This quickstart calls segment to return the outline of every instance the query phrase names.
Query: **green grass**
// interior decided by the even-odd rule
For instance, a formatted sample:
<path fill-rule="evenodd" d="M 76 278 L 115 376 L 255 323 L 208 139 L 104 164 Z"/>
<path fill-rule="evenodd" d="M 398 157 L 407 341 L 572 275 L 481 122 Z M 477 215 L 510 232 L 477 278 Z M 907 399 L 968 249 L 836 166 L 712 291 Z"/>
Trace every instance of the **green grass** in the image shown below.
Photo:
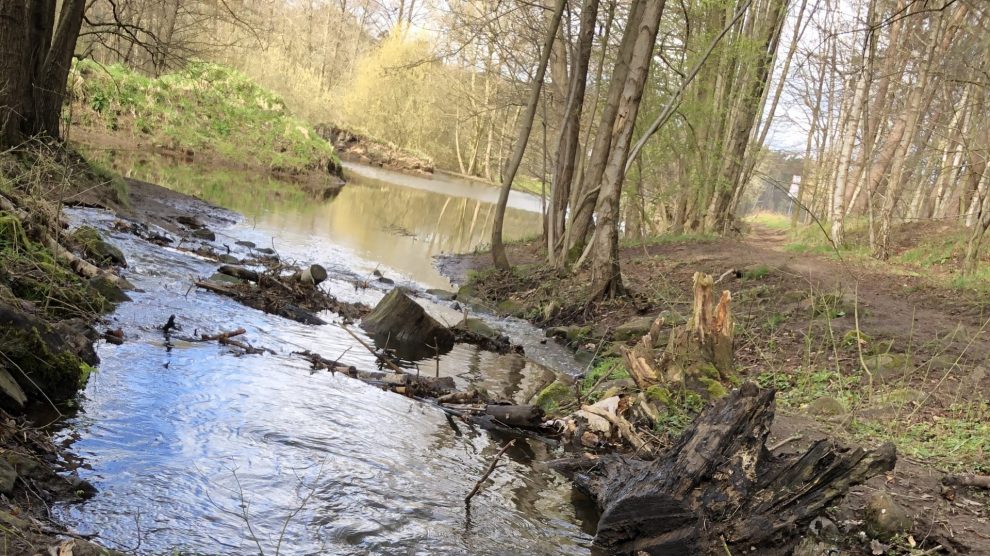
<path fill-rule="evenodd" d="M 539 196 L 544 193 L 549 194 L 549 186 L 546 186 L 545 190 L 542 182 L 538 179 L 530 177 L 525 177 L 517 176 L 513 182 L 513 189 L 530 193 Z"/>
<path fill-rule="evenodd" d="M 714 234 L 702 233 L 685 233 L 677 234 L 671 233 L 654 236 L 650 236 L 640 239 L 632 239 L 628 238 L 620 239 L 620 247 L 624 248 L 635 247 L 663 245 L 686 243 L 705 243 L 714 241 L 719 237 Z"/>
<path fill-rule="evenodd" d="M 772 229 L 779 230 L 790 230 L 790 217 L 782 214 L 765 211 L 761 211 L 750 215 L 744 219 L 748 222 L 753 223 Z"/>
<path fill-rule="evenodd" d="M 213 151 L 232 160 L 245 163 L 260 163 L 274 170 L 292 173 L 323 168 L 336 159 L 332 146 L 320 137 L 310 125 L 291 115 L 280 97 L 256 84 L 238 71 L 215 64 L 192 61 L 184 70 L 152 79 L 121 65 L 102 66 L 86 59 L 75 63 L 70 80 L 74 106 L 73 114 L 82 124 L 114 131 L 122 129 L 146 138 L 159 146 L 178 150 Z"/>

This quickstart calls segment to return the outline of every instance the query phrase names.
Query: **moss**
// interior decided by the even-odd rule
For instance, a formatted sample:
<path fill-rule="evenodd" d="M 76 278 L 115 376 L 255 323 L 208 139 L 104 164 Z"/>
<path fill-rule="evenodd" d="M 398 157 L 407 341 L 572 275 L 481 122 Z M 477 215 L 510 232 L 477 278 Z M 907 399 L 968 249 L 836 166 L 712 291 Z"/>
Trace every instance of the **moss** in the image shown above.
<path fill-rule="evenodd" d="M 552 414 L 564 405 L 570 400 L 574 398 L 573 388 L 562 382 L 560 380 L 556 380 L 538 393 L 534 399 L 533 404 L 538 406 L 544 410 L 547 414 Z"/>
<path fill-rule="evenodd" d="M 745 269 L 743 273 L 743 278 L 747 280 L 759 280 L 764 278 L 770 274 L 770 268 L 766 265 L 762 264 L 758 264 Z"/>
<path fill-rule="evenodd" d="M 710 399 L 717 399 L 727 395 L 727 388 L 717 379 L 706 377 L 700 377 L 699 381 L 704 388 Z"/>
<path fill-rule="evenodd" d="M 61 400 L 72 396 L 86 381 L 89 366 L 66 348 L 56 334 L 46 325 L 40 322 L 24 322 L 13 325 L 6 321 L 0 329 L 0 350 L 16 370 L 12 374 L 25 391 L 32 392 L 42 391 L 51 400 Z"/>
<path fill-rule="evenodd" d="M 655 385 L 648 388 L 645 392 L 646 395 L 649 400 L 657 402 L 666 406 L 670 404 L 672 399 L 671 394 L 666 388 L 658 385 Z"/>

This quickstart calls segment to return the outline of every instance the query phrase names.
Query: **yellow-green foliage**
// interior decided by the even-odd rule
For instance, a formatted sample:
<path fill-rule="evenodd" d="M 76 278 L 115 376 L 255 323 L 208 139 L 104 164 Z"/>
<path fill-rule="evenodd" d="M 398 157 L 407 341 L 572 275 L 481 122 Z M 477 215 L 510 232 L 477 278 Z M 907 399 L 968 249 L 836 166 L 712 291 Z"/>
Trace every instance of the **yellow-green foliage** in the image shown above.
<path fill-rule="evenodd" d="M 352 79 L 345 87 L 337 108 L 340 117 L 350 126 L 372 137 L 391 142 L 403 148 L 415 151 L 427 151 L 439 139 L 447 139 L 442 122 L 448 118 L 443 109 L 457 99 L 443 99 L 443 95 L 447 74 L 439 64 L 430 61 L 434 56 L 430 42 L 423 38 L 411 36 L 407 33 L 394 33 L 381 42 L 379 46 L 361 61 Z"/>
<path fill-rule="evenodd" d="M 70 83 L 80 122 L 113 130 L 126 126 L 134 134 L 147 136 L 156 143 L 169 148 L 215 151 L 233 160 L 262 163 L 273 169 L 292 172 L 323 168 L 336 159 L 332 147 L 317 135 L 310 125 L 291 115 L 280 97 L 256 84 L 240 72 L 217 64 L 192 62 L 184 70 L 152 79 L 120 65 L 103 66 L 84 60 L 74 65 Z"/>
<path fill-rule="evenodd" d="M 534 401 L 534 405 L 541 407 L 547 414 L 553 414 L 574 397 L 574 393 L 573 388 L 558 380 L 553 382 L 536 395 Z"/>

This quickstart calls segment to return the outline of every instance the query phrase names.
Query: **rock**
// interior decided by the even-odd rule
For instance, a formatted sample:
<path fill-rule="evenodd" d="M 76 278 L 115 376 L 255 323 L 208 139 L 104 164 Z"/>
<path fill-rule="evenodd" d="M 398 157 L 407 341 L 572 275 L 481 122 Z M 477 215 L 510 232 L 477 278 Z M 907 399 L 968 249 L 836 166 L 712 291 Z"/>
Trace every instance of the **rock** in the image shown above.
<path fill-rule="evenodd" d="M 378 304 L 362 321 L 361 325 L 375 340 L 379 346 L 394 349 L 400 357 L 407 359 L 418 359 L 438 353 L 447 353 L 454 345 L 454 333 L 427 314 L 425 310 L 410 297 L 404 288 L 397 287 L 387 294 Z"/>
<path fill-rule="evenodd" d="M 432 295 L 441 301 L 451 301 L 456 298 L 456 294 L 453 292 L 441 289 L 427 289 L 425 293 Z"/>
<path fill-rule="evenodd" d="M 882 540 L 888 540 L 897 535 L 908 531 L 913 523 L 912 518 L 904 508 L 894 501 L 892 497 L 886 492 L 878 492 L 870 497 L 864 510 L 864 527 L 867 534 L 874 538 Z"/>
<path fill-rule="evenodd" d="M 194 229 L 198 229 L 206 227 L 197 217 L 188 215 L 181 215 L 176 218 L 175 221 L 180 224 L 188 227 Z"/>
<path fill-rule="evenodd" d="M 918 390 L 907 388 L 898 388 L 888 393 L 884 396 L 884 400 L 895 405 L 901 405 L 920 402 L 926 398 L 927 394 Z"/>
<path fill-rule="evenodd" d="M 556 380 L 539 392 L 533 399 L 531 403 L 540 407 L 548 414 L 554 412 L 561 407 L 568 404 L 576 399 L 575 392 L 573 384 L 568 383 L 563 377 L 559 376 Z"/>
<path fill-rule="evenodd" d="M 633 340 L 637 340 L 648 333 L 656 317 L 652 316 L 636 317 L 616 327 L 613 331 L 613 336 L 614 340 L 622 342 Z"/>
<path fill-rule="evenodd" d="M 18 476 L 16 471 L 10 463 L 4 459 L 0 459 L 0 493 L 8 495 L 13 491 Z"/>
<path fill-rule="evenodd" d="M 591 327 L 585 326 L 568 325 L 549 328 L 546 332 L 546 336 L 562 340 L 570 344 L 577 344 L 589 338 L 591 334 Z"/>
<path fill-rule="evenodd" d="M 199 228 L 192 231 L 191 235 L 196 238 L 209 241 L 216 241 L 216 236 L 214 232 L 206 228 Z"/>
<path fill-rule="evenodd" d="M 53 473 L 36 459 L 23 453 L 10 451 L 5 454 L 0 460 L 8 466 L 12 468 L 19 477 L 23 477 L 41 480 L 46 478 Z"/>
<path fill-rule="evenodd" d="M 523 302 L 517 300 L 511 299 L 506 299 L 500 302 L 496 306 L 496 310 L 500 315 L 509 316 L 521 317 L 525 315 L 527 309 L 526 306 Z"/>
<path fill-rule="evenodd" d="M 387 277 L 381 276 L 380 275 L 377 279 L 378 282 L 388 285 L 394 285 L 395 283 L 396 282 L 392 279 Z"/>
<path fill-rule="evenodd" d="M 209 277 L 209 281 L 217 282 L 233 284 L 241 284 L 245 282 L 245 280 L 232 276 L 218 272 Z"/>
<path fill-rule="evenodd" d="M 257 246 L 254 242 L 243 240 L 239 240 L 235 241 L 236 245 L 244 247 L 251 249 L 253 249 Z"/>
<path fill-rule="evenodd" d="M 90 287 L 92 288 L 110 302 L 117 303 L 131 301 L 131 298 L 124 292 L 122 288 L 103 275 L 99 275 L 92 278 L 88 281 Z"/>
<path fill-rule="evenodd" d="M 259 248 L 255 249 L 257 252 L 262 254 L 269 255 L 276 255 L 276 253 L 274 249 L 265 247 L 266 248 Z"/>
<path fill-rule="evenodd" d="M 457 328 L 461 328 L 482 336 L 490 338 L 497 338 L 500 334 L 481 319 L 477 318 L 468 318 L 456 325 Z"/>
<path fill-rule="evenodd" d="M 875 356 L 865 358 L 866 364 L 873 376 L 874 383 L 885 384 L 896 382 L 901 379 L 910 368 L 908 356 L 903 354 L 887 353 L 882 353 Z M 860 381 L 868 381 L 869 378 L 865 371 Z"/>
<path fill-rule="evenodd" d="M 226 264 L 238 265 L 242 263 L 241 259 L 229 254 L 223 254 L 219 256 L 219 262 Z"/>
<path fill-rule="evenodd" d="M 23 408 L 27 400 L 27 397 L 22 388 L 4 367 L 0 364 L 0 391 L 15 404 L 17 408 Z"/>
<path fill-rule="evenodd" d="M 98 231 L 92 227 L 84 226 L 78 229 L 73 233 L 73 237 L 81 247 L 85 256 L 95 264 L 102 267 L 113 266 L 127 266 L 125 258 L 121 250 L 102 239 Z"/>
<path fill-rule="evenodd" d="M 828 396 L 819 398 L 806 406 L 805 411 L 810 415 L 829 417 L 844 415 L 846 410 L 842 403 L 834 398 Z"/>

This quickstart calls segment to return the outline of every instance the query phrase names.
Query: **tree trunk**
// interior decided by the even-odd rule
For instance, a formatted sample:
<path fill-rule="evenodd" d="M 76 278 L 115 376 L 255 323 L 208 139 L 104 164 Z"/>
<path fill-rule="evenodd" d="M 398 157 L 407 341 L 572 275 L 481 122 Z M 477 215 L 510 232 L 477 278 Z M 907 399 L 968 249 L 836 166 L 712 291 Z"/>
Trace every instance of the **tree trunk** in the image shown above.
<path fill-rule="evenodd" d="M 613 130 L 624 85 L 629 72 L 630 61 L 637 37 L 635 25 L 629 25 L 624 33 L 610 80 L 606 102 L 596 134 L 595 141 L 589 160 L 585 165 L 585 171 L 580 189 L 571 208 L 570 224 L 567 228 L 561 259 L 569 258 L 571 254 L 582 249 L 592 225 L 594 210 L 598 200 L 601 181 L 610 154 L 613 137 Z M 629 21 L 642 21 L 645 0 L 634 0 L 630 9 Z"/>
<path fill-rule="evenodd" d="M 554 264 L 566 258 L 558 255 L 558 245 L 563 239 L 567 207 L 570 197 L 570 190 L 575 171 L 575 162 L 580 134 L 580 124 L 586 88 L 588 70 L 599 4 L 599 0 L 585 0 L 582 9 L 577 50 L 571 75 L 571 82 L 564 116 L 565 120 L 559 137 L 556 162 L 552 183 L 547 239 L 548 243 L 548 263 Z"/>
<path fill-rule="evenodd" d="M 0 148 L 15 146 L 21 142 L 26 134 L 24 115 L 31 110 L 31 82 L 33 73 L 29 64 L 28 17 L 27 2 L 15 0 L 0 0 Z"/>
<path fill-rule="evenodd" d="M 550 21 L 541 54 L 541 58 L 533 82 L 525 114 L 519 128 L 519 134 L 511 156 L 506 166 L 502 181 L 501 189 L 495 212 L 491 241 L 493 261 L 496 268 L 507 270 L 510 266 L 506 255 L 502 237 L 503 222 L 508 198 L 514 179 L 522 160 L 531 132 L 543 85 L 545 75 L 551 52 L 566 2 L 566 0 L 558 0 Z"/>
<path fill-rule="evenodd" d="M 64 0 L 53 37 L 52 44 L 47 54 L 41 73 L 35 77 L 34 94 L 36 110 L 32 131 L 55 139 L 61 138 L 60 129 L 61 113 L 66 91 L 66 85 L 76 44 L 79 34 L 86 4 L 85 0 Z"/>
<path fill-rule="evenodd" d="M 595 299 L 611 298 L 624 293 L 619 267 L 618 246 L 619 202 L 625 174 L 625 167 L 645 84 L 650 68 L 660 20 L 665 6 L 665 0 L 646 0 L 642 19 L 637 27 L 630 27 L 629 31 L 635 30 L 637 37 L 630 59 L 629 70 L 618 105 L 608 161 L 604 169 L 596 211 L 598 217 L 597 230 L 593 240 L 592 252 L 590 298 Z"/>

